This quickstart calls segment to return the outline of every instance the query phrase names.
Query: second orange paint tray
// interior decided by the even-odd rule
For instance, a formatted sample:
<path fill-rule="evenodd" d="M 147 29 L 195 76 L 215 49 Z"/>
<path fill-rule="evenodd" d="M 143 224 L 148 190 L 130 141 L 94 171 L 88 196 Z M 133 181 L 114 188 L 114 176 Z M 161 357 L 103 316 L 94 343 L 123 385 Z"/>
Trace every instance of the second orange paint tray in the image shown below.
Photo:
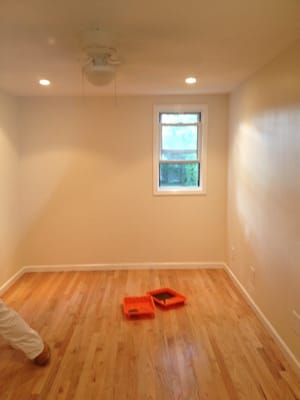
<path fill-rule="evenodd" d="M 145 296 L 133 297 L 125 297 L 123 300 L 123 309 L 125 314 L 127 318 L 142 317 L 152 317 L 152 319 L 155 315 L 155 309 L 152 297 L 149 295 Z"/>
<path fill-rule="evenodd" d="M 160 305 L 162 307 L 167 308 L 175 306 L 184 304 L 187 298 L 183 295 L 170 288 L 161 288 L 159 289 L 153 290 L 148 292 L 147 294 L 151 296 L 156 304 Z"/>

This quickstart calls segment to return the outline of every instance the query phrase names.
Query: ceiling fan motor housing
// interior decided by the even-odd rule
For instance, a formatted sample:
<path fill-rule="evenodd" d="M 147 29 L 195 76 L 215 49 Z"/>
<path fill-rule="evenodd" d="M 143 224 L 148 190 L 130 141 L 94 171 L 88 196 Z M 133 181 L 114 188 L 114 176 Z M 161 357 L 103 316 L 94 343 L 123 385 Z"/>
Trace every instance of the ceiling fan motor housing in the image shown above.
<path fill-rule="evenodd" d="M 98 56 L 106 54 L 110 54 L 111 52 L 115 51 L 116 47 L 116 41 L 115 34 L 110 32 L 105 31 L 98 29 L 94 29 L 96 30 L 91 30 L 83 32 L 82 37 L 82 47 L 86 54 L 92 57 Z"/>

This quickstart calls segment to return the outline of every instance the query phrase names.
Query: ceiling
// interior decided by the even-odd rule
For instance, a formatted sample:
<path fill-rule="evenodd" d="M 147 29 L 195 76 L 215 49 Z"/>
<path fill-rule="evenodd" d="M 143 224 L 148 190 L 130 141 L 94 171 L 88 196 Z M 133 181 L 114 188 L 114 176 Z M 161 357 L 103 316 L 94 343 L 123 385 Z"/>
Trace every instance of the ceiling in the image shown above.
<path fill-rule="evenodd" d="M 143 0 L 0 0 L 0 88 L 12 94 L 24 96 L 37 95 L 112 95 L 116 90 L 119 95 L 154 94 L 188 94 L 229 92 L 254 72 L 300 37 L 300 0 L 294 0 Z M 80 44 L 80 35 L 84 30 L 98 28 L 117 33 L 119 52 L 123 62 L 117 71 L 116 81 L 102 87 L 94 87 L 82 78 L 83 57 Z M 195 76 L 199 81 L 193 86 L 187 86 L 183 80 L 188 76 Z M 41 78 L 51 79 L 50 87 L 40 87 L 37 82 Z"/>

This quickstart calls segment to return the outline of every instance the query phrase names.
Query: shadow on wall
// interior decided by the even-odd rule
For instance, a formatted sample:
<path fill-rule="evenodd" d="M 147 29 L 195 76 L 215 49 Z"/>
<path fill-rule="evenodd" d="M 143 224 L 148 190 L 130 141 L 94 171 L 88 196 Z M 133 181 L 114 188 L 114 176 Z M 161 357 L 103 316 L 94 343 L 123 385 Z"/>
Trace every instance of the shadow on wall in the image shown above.
<path fill-rule="evenodd" d="M 148 156 L 150 151 L 152 157 L 152 103 L 147 107 L 141 105 L 139 99 L 120 100 L 118 106 L 114 106 L 114 99 L 110 97 L 100 98 L 84 98 L 25 98 L 21 103 L 21 117 L 23 134 L 21 138 L 21 151 L 24 158 L 42 154 L 49 151 L 68 153 L 71 149 L 74 154 L 79 153 L 94 153 L 98 159 L 106 157 L 116 163 L 127 164 Z"/>
<path fill-rule="evenodd" d="M 16 272 L 20 265 L 20 261 L 18 249 L 19 235 L 20 212 L 19 197 L 19 158 L 18 135 L 17 105 L 17 101 L 12 97 L 3 93 L 0 90 L 0 222 L 0 284 Z"/>

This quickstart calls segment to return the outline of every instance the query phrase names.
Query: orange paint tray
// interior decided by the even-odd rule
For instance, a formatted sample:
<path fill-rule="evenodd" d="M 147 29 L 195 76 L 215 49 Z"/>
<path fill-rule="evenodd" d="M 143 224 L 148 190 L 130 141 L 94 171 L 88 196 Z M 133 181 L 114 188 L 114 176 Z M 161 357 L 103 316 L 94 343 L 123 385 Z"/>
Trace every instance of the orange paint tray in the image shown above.
<path fill-rule="evenodd" d="M 148 296 L 132 297 L 125 297 L 123 300 L 123 309 L 125 314 L 127 318 L 138 317 L 154 317 L 155 315 L 155 309 L 153 300 L 151 296 L 147 295 Z"/>
<path fill-rule="evenodd" d="M 149 295 L 153 298 L 154 302 L 162 307 L 166 308 L 173 307 L 178 305 L 182 305 L 186 301 L 186 297 L 172 289 L 168 288 L 162 288 L 154 290 L 147 292 L 148 296 Z"/>

